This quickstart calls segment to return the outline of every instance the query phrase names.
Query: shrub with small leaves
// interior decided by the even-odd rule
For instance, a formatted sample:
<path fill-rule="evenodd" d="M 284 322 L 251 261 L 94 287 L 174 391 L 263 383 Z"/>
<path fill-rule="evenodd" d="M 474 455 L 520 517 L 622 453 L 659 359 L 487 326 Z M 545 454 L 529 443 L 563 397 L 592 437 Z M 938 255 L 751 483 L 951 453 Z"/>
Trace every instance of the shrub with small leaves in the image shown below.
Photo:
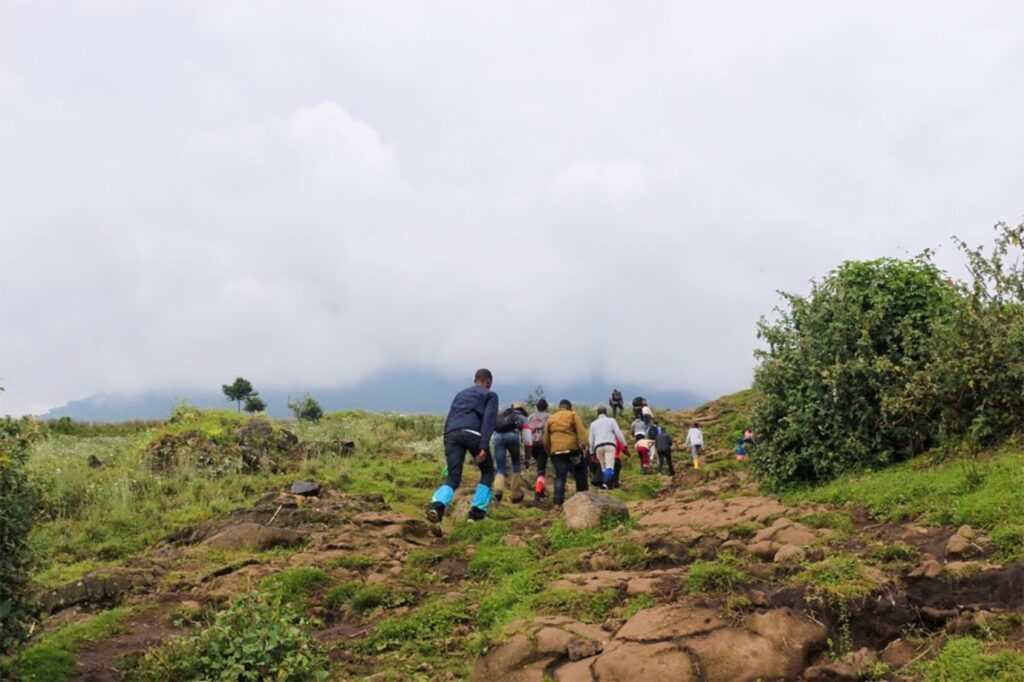
<path fill-rule="evenodd" d="M 319 645 L 308 629 L 311 624 L 293 609 L 259 592 L 253 592 L 236 598 L 228 609 L 220 613 L 210 627 L 193 635 L 175 640 L 164 646 L 150 651 L 140 661 L 129 678 L 145 681 L 186 680 L 222 680 L 241 681 L 274 680 L 296 682 L 327 678 L 329 663 Z"/>
<path fill-rule="evenodd" d="M 0 419 L 0 652 L 7 652 L 20 642 L 25 634 L 27 620 L 31 617 L 33 609 L 29 584 L 30 558 L 28 539 L 34 520 L 37 492 L 25 469 L 30 442 L 41 433 L 37 424 L 28 419 L 16 420 L 9 418 Z"/>

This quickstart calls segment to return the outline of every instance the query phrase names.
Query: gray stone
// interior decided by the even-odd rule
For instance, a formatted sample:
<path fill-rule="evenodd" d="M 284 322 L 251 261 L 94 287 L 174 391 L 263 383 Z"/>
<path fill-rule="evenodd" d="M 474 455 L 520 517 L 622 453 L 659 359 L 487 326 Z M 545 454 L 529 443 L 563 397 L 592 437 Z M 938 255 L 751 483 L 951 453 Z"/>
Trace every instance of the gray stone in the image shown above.
<path fill-rule="evenodd" d="M 225 549 L 246 549 L 260 551 L 277 547 L 293 547 L 304 542 L 304 535 L 297 531 L 285 528 L 268 527 L 254 523 L 245 523 L 226 528 L 203 542 L 204 545 Z"/>
<path fill-rule="evenodd" d="M 629 511 L 623 503 L 613 498 L 587 491 L 577 493 L 564 504 L 563 511 L 566 525 L 572 530 L 581 530 L 597 527 L 617 519 L 626 520 L 629 516 Z"/>
<path fill-rule="evenodd" d="M 320 484 L 312 481 L 301 481 L 293 483 L 290 492 L 295 495 L 306 496 L 315 496 L 319 495 L 321 488 Z"/>

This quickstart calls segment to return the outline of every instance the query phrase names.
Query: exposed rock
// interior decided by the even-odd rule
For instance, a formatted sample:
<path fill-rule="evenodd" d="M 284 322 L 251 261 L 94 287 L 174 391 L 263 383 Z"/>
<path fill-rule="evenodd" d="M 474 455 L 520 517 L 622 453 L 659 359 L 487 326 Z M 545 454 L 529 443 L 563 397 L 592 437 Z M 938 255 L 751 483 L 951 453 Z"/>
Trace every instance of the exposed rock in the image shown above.
<path fill-rule="evenodd" d="M 577 493 L 564 504 L 563 513 L 567 527 L 573 530 L 580 530 L 597 527 L 617 519 L 626 519 L 630 516 L 627 507 L 621 502 L 613 498 L 597 494 L 589 491 Z"/>
<path fill-rule="evenodd" d="M 592 665 L 593 672 L 601 682 L 635 682 L 639 680 L 646 682 L 697 682 L 700 678 L 689 655 L 671 642 L 659 642 L 648 644 L 616 640 L 606 650 L 606 654 L 599 657 Z"/>
<path fill-rule="evenodd" d="M 90 454 L 87 460 L 87 465 L 91 468 L 98 468 L 103 466 L 103 462 L 94 454 Z"/>
<path fill-rule="evenodd" d="M 834 662 L 832 663 L 817 665 L 807 668 L 804 672 L 803 679 L 807 680 L 822 681 L 844 681 L 859 680 L 860 676 L 854 667 L 848 663 L 840 662 Z"/>
<path fill-rule="evenodd" d="M 956 532 L 948 541 L 946 545 L 946 552 L 948 556 L 962 556 L 970 552 L 973 548 L 972 541 Z"/>
<path fill-rule="evenodd" d="M 52 613 L 65 608 L 90 604 L 110 605 L 119 603 L 129 594 L 134 591 L 154 587 L 162 573 L 156 566 L 149 570 L 141 569 L 112 569 L 108 571 L 90 573 L 79 580 L 67 583 L 54 589 L 45 591 L 39 595 L 39 603 L 44 612 Z"/>
<path fill-rule="evenodd" d="M 964 524 L 957 530 L 956 534 L 968 540 L 973 540 L 977 537 L 977 533 L 970 525 Z"/>
<path fill-rule="evenodd" d="M 780 547 L 780 544 L 766 540 L 764 541 L 756 542 L 746 546 L 746 552 L 766 561 L 772 561 Z"/>
<path fill-rule="evenodd" d="M 254 551 L 261 551 L 278 547 L 294 547 L 304 542 L 304 534 L 288 528 L 269 527 L 254 523 L 245 523 L 226 528 L 203 542 L 207 546 L 224 549 L 246 549 Z"/>
<path fill-rule="evenodd" d="M 591 680 L 649 681 L 705 680 L 709 682 L 746 681 L 761 679 L 796 679 L 803 669 L 809 656 L 823 646 L 826 635 L 825 627 L 796 615 L 788 609 L 778 609 L 765 613 L 748 616 L 740 626 L 730 626 L 713 610 L 688 604 L 678 604 L 645 610 L 630 618 L 603 651 L 587 665 L 585 660 L 557 667 L 554 676 L 556 680 Z"/>
<path fill-rule="evenodd" d="M 630 596 L 645 594 L 670 594 L 682 583 L 686 573 L 686 569 L 665 569 L 663 570 L 633 571 L 621 571 L 601 570 L 588 573 L 565 574 L 559 579 L 551 583 L 551 587 L 596 593 L 604 592 L 609 589 L 623 590 Z"/>
<path fill-rule="evenodd" d="M 602 652 L 610 636 L 599 627 L 583 624 L 567 617 L 549 616 L 525 621 L 518 621 L 510 626 L 503 642 L 489 651 L 477 664 L 470 679 L 480 682 L 540 682 L 544 679 L 545 671 L 550 665 L 559 661 L 577 660 Z"/>
<path fill-rule="evenodd" d="M 774 563 L 797 563 L 806 559 L 806 553 L 802 548 L 794 545 L 783 545 L 776 553 L 773 559 Z"/>
<path fill-rule="evenodd" d="M 315 496 L 319 495 L 321 488 L 320 484 L 312 481 L 299 481 L 292 484 L 290 491 L 292 495 L 307 496 Z"/>
<path fill-rule="evenodd" d="M 888 665 L 891 669 L 896 670 L 907 665 L 916 658 L 917 654 L 916 648 L 904 639 L 896 639 L 889 643 L 881 654 L 881 660 Z"/>
<path fill-rule="evenodd" d="M 632 511 L 638 516 L 638 523 L 642 526 L 686 527 L 711 530 L 717 530 L 742 521 L 749 521 L 760 523 L 773 516 L 783 514 L 788 510 L 777 500 L 765 497 L 738 497 L 725 499 L 713 498 L 704 498 L 688 501 L 669 497 L 632 504 Z"/>
<path fill-rule="evenodd" d="M 941 575 L 944 569 L 942 565 L 934 559 L 926 559 L 908 574 L 908 577 L 915 578 L 922 578 L 933 579 Z"/>
<path fill-rule="evenodd" d="M 802 524 L 783 517 L 776 520 L 772 525 L 757 532 L 752 539 L 752 543 L 757 543 L 769 541 L 784 545 L 804 546 L 814 542 L 818 537 L 815 532 L 803 524 Z"/>

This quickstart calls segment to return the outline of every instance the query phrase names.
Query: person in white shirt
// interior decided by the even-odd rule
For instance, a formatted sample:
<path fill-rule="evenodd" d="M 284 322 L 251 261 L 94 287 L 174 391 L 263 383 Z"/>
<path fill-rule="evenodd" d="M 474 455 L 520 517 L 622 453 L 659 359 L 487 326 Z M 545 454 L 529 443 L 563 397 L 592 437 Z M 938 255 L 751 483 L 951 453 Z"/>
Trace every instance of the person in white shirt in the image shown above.
<path fill-rule="evenodd" d="M 700 460 L 703 450 L 704 442 L 703 435 L 699 423 L 694 422 L 688 432 L 685 443 L 686 446 L 691 448 L 692 456 L 693 468 L 697 469 L 700 465 Z"/>
<path fill-rule="evenodd" d="M 595 454 L 603 474 L 603 488 L 610 488 L 609 484 L 614 478 L 617 443 L 625 444 L 626 440 L 616 420 L 609 417 L 607 408 L 602 405 L 597 408 L 598 415 L 596 420 L 589 426 L 589 444 L 591 453 Z"/>
<path fill-rule="evenodd" d="M 650 429 L 651 424 L 653 421 L 654 416 L 652 408 L 649 405 L 645 399 L 641 411 L 642 419 L 648 429 Z"/>

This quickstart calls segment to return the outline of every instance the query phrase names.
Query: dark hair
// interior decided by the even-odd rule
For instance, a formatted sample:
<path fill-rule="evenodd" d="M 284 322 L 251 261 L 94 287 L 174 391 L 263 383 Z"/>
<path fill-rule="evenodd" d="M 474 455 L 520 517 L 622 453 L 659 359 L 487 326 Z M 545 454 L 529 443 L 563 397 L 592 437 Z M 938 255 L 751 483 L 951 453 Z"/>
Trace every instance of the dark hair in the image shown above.
<path fill-rule="evenodd" d="M 477 382 L 482 382 L 493 381 L 493 376 L 490 370 L 483 368 L 476 370 L 474 381 Z"/>
<path fill-rule="evenodd" d="M 700 428 L 700 423 L 695 421 L 692 425 L 693 428 Z"/>
<path fill-rule="evenodd" d="M 548 411 L 549 405 L 545 398 L 541 398 L 536 402 L 536 407 L 538 411 Z"/>
<path fill-rule="evenodd" d="M 607 415 L 608 410 L 606 406 L 602 405 L 599 405 L 597 409 L 597 413 Z"/>
<path fill-rule="evenodd" d="M 559 408 L 573 409 L 572 408 L 572 403 L 567 399 L 563 399 L 559 401 Z"/>

